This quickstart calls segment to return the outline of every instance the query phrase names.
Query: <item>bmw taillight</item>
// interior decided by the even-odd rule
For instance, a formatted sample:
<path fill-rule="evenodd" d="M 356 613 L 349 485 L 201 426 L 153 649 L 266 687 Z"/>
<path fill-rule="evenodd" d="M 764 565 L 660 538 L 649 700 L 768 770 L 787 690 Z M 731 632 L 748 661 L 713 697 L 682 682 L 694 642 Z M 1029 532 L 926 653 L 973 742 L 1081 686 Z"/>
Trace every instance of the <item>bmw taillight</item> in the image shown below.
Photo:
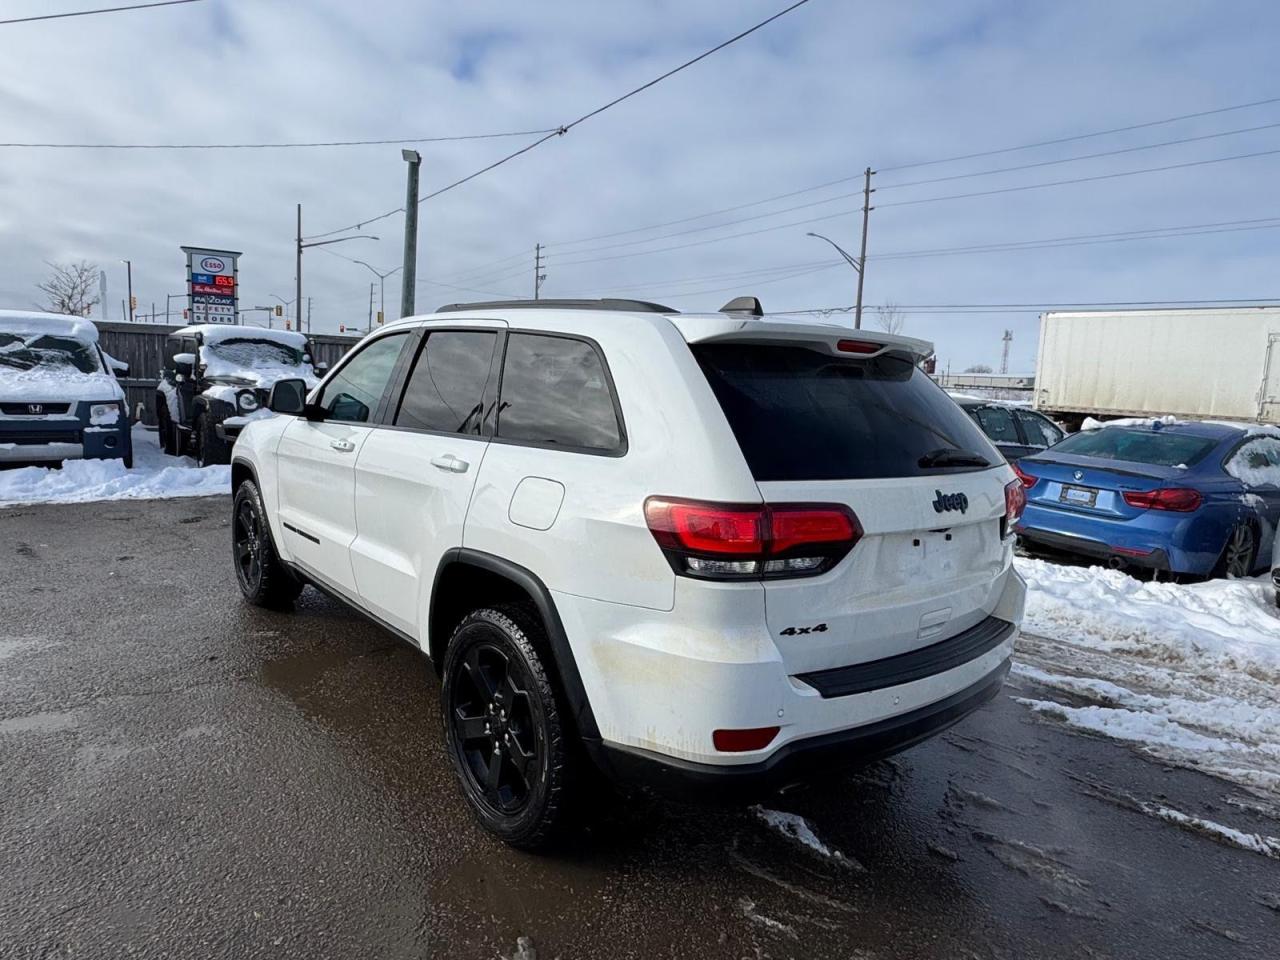
<path fill-rule="evenodd" d="M 1197 491 L 1189 488 L 1160 488 L 1150 491 L 1123 491 L 1123 498 L 1128 505 L 1142 509 L 1153 509 L 1180 512 L 1192 512 L 1200 508 L 1203 501 L 1202 495 Z"/>
<path fill-rule="evenodd" d="M 864 533 L 856 516 L 848 507 L 838 504 L 759 504 L 739 505 L 655 497 L 646 499 L 644 509 L 647 525 L 677 574 L 717 580 L 743 580 L 815 575 L 827 571 L 847 555 Z"/>

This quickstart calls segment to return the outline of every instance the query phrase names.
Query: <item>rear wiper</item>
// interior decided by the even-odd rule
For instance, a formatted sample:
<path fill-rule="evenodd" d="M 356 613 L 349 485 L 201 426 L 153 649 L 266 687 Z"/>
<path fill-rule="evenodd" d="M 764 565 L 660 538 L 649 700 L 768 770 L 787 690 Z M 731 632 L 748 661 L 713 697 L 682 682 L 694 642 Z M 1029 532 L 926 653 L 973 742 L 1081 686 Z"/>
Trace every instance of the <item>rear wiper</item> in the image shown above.
<path fill-rule="evenodd" d="M 918 467 L 925 468 L 951 466 L 970 466 L 983 467 L 990 466 L 990 462 L 981 455 L 975 452 L 954 448 L 941 448 L 929 452 L 918 459 Z"/>

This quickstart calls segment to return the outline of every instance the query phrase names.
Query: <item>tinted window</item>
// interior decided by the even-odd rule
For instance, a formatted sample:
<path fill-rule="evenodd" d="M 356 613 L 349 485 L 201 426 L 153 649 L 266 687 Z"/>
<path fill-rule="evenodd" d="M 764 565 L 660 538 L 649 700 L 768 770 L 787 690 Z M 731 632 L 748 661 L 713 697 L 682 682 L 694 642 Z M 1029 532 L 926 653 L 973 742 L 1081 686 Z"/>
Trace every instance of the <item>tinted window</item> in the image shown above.
<path fill-rule="evenodd" d="M 319 404 L 329 413 L 327 419 L 346 422 L 364 423 L 371 419 L 389 381 L 402 346 L 406 339 L 406 334 L 396 334 L 374 341 L 352 357 L 324 388 Z"/>
<path fill-rule="evenodd" d="M 1048 419 L 1040 415 L 1029 411 L 1017 410 L 1014 414 L 1021 424 L 1026 435 L 1027 443 L 1034 446 L 1052 446 L 1061 440 L 1064 435 L 1062 431 Z"/>
<path fill-rule="evenodd" d="M 509 338 L 504 366 L 498 420 L 497 435 L 505 439 L 613 452 L 621 446 L 621 433 L 608 378 L 599 355 L 591 345 L 579 340 L 532 334 L 511 334 Z"/>
<path fill-rule="evenodd" d="M 480 432 L 484 390 L 489 374 L 496 337 L 493 333 L 443 331 L 429 334 L 412 371 L 395 420 L 396 425 L 426 430 L 474 434 Z"/>
<path fill-rule="evenodd" d="M 1193 465 L 1209 453 L 1218 441 L 1213 439 L 1162 432 L 1129 430 L 1117 427 L 1080 431 L 1066 438 L 1054 448 L 1052 452 L 1163 466 Z"/>
<path fill-rule="evenodd" d="M 1011 411 L 1006 407 L 992 405 L 973 408 L 969 410 L 988 437 L 994 441 L 1002 443 L 1020 444 L 1021 440 L 1017 431 Z"/>
<path fill-rule="evenodd" d="M 705 344 L 692 347 L 757 480 L 814 480 L 901 477 L 980 469 L 977 465 L 921 466 L 922 458 L 942 450 L 967 451 L 994 465 L 1003 461 L 971 419 L 910 360 L 896 355 L 854 360 L 800 347 L 741 344 Z"/>

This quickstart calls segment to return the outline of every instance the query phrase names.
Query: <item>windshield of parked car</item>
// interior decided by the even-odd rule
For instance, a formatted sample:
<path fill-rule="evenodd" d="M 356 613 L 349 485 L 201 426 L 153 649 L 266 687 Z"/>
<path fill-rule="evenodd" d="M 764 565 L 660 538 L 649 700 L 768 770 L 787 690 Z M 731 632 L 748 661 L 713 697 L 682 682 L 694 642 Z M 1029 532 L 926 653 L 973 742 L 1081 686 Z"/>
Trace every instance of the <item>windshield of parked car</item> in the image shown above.
<path fill-rule="evenodd" d="M 62 368 L 88 374 L 102 372 L 97 352 L 93 345 L 74 338 L 45 334 L 36 334 L 0 331 L 0 369 L 30 370 L 36 368 Z"/>
<path fill-rule="evenodd" d="M 1166 432 L 1132 430 L 1116 427 L 1080 431 L 1064 439 L 1053 448 L 1051 452 L 1162 466 L 1189 466 L 1204 458 L 1218 442 L 1214 439 Z"/>
<path fill-rule="evenodd" d="M 215 359 L 225 365 L 252 369 L 265 366 L 300 365 L 303 361 L 303 350 L 279 342 L 246 338 L 231 338 L 204 345 L 205 360 Z"/>
<path fill-rule="evenodd" d="M 953 471 L 981 469 L 1004 461 L 975 423 L 908 358 L 896 354 L 856 360 L 806 348 L 768 344 L 710 344 L 692 346 L 757 481 L 830 480 L 921 476 Z"/>

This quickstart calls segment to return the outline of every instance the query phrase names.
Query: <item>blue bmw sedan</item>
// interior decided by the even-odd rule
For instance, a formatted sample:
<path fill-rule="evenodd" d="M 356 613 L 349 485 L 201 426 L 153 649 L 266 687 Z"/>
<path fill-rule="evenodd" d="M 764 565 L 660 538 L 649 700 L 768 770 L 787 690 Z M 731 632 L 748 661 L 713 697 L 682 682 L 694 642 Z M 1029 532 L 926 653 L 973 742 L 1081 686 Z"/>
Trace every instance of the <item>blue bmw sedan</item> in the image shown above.
<path fill-rule="evenodd" d="M 1267 566 L 1280 516 L 1280 432 L 1272 428 L 1190 421 L 1123 421 L 1074 434 L 1042 453 L 1019 460 L 1015 467 L 1026 489 L 1027 505 L 1016 531 L 1027 549 L 1045 548 L 1100 560 L 1115 568 L 1134 567 L 1192 576 L 1249 576 Z"/>

